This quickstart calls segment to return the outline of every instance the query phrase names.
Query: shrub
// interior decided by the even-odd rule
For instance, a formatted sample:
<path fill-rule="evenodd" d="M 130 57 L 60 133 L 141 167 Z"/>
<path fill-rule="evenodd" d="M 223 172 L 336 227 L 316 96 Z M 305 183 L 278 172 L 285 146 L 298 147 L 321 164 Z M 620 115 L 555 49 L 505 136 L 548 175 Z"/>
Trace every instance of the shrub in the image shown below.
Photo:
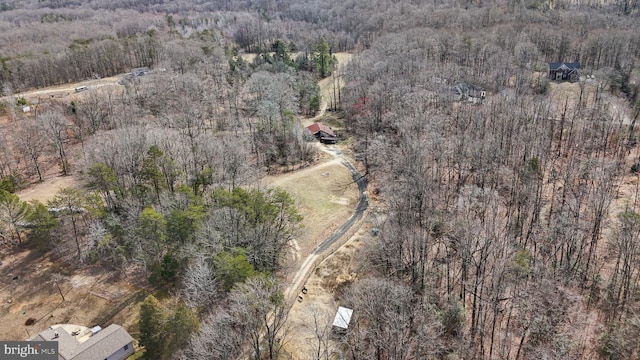
<path fill-rule="evenodd" d="M 544 77 L 543 78 L 539 78 L 534 87 L 534 93 L 538 95 L 546 95 L 548 92 L 550 86 L 550 82 L 548 78 Z"/>
<path fill-rule="evenodd" d="M 460 334 L 464 326 L 465 315 L 463 306 L 460 302 L 452 298 L 449 301 L 445 309 L 441 314 L 441 320 L 443 327 L 445 333 L 451 336 L 456 336 Z"/>
<path fill-rule="evenodd" d="M 161 262 L 155 262 L 150 267 L 150 272 L 149 283 L 154 286 L 160 288 L 169 288 L 174 286 L 180 270 L 180 263 L 172 254 L 165 254 Z"/>

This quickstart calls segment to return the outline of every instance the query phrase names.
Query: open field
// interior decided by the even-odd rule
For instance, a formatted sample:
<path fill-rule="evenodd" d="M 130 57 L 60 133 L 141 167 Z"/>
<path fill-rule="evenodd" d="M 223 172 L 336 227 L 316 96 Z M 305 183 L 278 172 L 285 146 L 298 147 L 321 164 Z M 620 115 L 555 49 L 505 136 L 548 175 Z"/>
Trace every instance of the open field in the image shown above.
<path fill-rule="evenodd" d="M 121 86 L 117 83 L 129 74 L 123 74 L 116 76 L 99 79 L 88 80 L 75 83 L 65 84 L 28 91 L 1 98 L 3 100 L 24 98 L 32 104 L 38 104 L 41 100 L 50 99 L 56 99 L 68 97 L 72 100 L 77 97 L 82 95 L 82 93 L 76 93 L 75 88 L 82 86 L 88 87 L 88 91 L 92 91 L 105 86 Z"/>
<path fill-rule="evenodd" d="M 316 245 L 347 219 L 352 213 L 358 198 L 357 187 L 352 181 L 350 172 L 337 160 L 329 160 L 330 155 L 320 150 L 320 157 L 319 164 L 296 172 L 267 177 L 261 182 L 266 186 L 283 188 L 291 195 L 296 203 L 299 212 L 304 218 L 299 236 L 295 239 L 300 252 L 294 256 L 294 260 L 304 259 Z M 299 261 L 289 264 L 294 268 L 300 265 Z"/>

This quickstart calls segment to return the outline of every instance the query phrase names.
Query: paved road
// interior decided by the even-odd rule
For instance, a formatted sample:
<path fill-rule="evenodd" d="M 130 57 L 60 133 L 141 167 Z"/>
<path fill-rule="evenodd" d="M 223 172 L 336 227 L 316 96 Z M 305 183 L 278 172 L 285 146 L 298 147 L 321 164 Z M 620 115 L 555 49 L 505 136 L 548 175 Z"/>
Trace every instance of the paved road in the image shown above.
<path fill-rule="evenodd" d="M 288 300 L 292 302 L 297 297 L 303 286 L 308 273 L 313 270 L 316 260 L 324 255 L 331 247 L 335 242 L 342 238 L 353 225 L 361 219 L 368 206 L 368 199 L 366 193 L 368 182 L 366 177 L 361 176 L 357 170 L 343 155 L 342 151 L 335 145 L 320 145 L 322 150 L 330 154 L 335 158 L 340 160 L 343 165 L 349 169 L 352 174 L 352 178 L 358 187 L 359 197 L 358 203 L 351 217 L 336 230 L 319 244 L 305 260 L 296 274 L 291 284 L 287 289 L 285 293 Z"/>

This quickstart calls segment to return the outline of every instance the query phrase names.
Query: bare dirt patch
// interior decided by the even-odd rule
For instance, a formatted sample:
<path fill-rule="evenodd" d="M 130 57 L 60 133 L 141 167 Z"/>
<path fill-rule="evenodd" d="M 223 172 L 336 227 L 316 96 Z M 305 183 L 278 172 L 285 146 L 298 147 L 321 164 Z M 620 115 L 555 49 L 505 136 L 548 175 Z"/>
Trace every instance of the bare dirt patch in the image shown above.
<path fill-rule="evenodd" d="M 43 182 L 34 184 L 27 188 L 16 193 L 22 201 L 26 201 L 37 200 L 44 203 L 54 198 L 59 191 L 64 188 L 72 188 L 77 186 L 79 182 L 76 176 L 70 175 L 72 176 L 61 176 L 45 179 Z"/>
<path fill-rule="evenodd" d="M 20 247 L 4 248 L 0 254 L 0 319 L 3 325 L 0 329 L 0 340 L 24 340 L 50 326 L 61 323 L 69 323 L 86 326 L 107 325 L 114 321 L 135 333 L 137 318 L 137 303 L 145 292 L 128 277 L 119 277 L 106 269 L 95 267 L 87 267 L 77 270 L 59 265 L 59 261 L 52 258 L 49 252 L 45 253 Z"/>
<path fill-rule="evenodd" d="M 317 343 L 315 321 L 320 328 L 331 327 L 337 308 L 340 304 L 336 300 L 336 294 L 346 285 L 356 278 L 359 266 L 358 253 L 369 234 L 371 224 L 366 224 L 333 254 L 328 257 L 316 267 L 305 284 L 307 290 L 306 294 L 300 294 L 302 301 L 296 301 L 290 309 L 289 316 L 290 335 L 286 344 L 285 349 L 291 359 L 313 359 L 314 349 Z M 329 348 L 335 348 L 335 344 L 331 343 Z"/>

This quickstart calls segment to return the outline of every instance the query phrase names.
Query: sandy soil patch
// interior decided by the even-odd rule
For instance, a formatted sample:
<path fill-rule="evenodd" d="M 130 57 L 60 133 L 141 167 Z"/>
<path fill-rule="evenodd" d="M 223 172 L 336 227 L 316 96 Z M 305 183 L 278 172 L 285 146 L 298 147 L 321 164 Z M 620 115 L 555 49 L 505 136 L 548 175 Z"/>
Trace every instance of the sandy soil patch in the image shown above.
<path fill-rule="evenodd" d="M 344 304 L 339 304 L 336 300 L 336 294 L 343 287 L 355 279 L 359 267 L 357 257 L 358 252 L 369 235 L 371 224 L 366 222 L 357 233 L 333 254 L 328 257 L 317 266 L 305 284 L 307 294 L 300 294 L 303 300 L 294 303 L 289 313 L 289 324 L 290 328 L 285 349 L 291 359 L 315 359 L 314 354 L 317 348 L 317 340 L 316 331 L 326 331 L 328 337 L 332 338 L 331 326 L 338 306 Z M 336 344 L 330 340 L 329 345 L 330 352 L 336 348 Z"/>
<path fill-rule="evenodd" d="M 17 193 L 21 200 L 26 201 L 37 200 L 44 203 L 54 198 L 59 191 L 64 188 L 75 187 L 78 185 L 79 181 L 76 176 L 61 176 L 45 179 L 43 182 L 31 185 L 29 188 L 22 190 Z"/>
<path fill-rule="evenodd" d="M 3 325 L 0 329 L 0 340 L 24 340 L 50 326 L 61 323 L 68 323 L 86 326 L 100 325 L 105 326 L 115 322 L 135 333 L 137 320 L 137 302 L 142 300 L 145 291 L 134 285 L 133 279 L 115 277 L 114 273 L 98 267 L 87 267 L 79 270 L 66 268 L 51 258 L 51 254 L 17 247 L 9 249 L 4 248 L 0 254 L 0 318 Z M 31 325 L 25 325 L 29 318 L 36 322 Z"/>

